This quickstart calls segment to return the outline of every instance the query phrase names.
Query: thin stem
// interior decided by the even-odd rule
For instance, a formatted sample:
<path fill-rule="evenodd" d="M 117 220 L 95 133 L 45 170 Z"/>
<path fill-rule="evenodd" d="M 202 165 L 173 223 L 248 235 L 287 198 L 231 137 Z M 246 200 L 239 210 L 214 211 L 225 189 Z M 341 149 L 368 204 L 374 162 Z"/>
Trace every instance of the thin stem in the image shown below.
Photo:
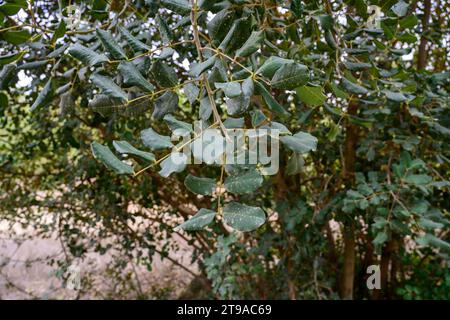
<path fill-rule="evenodd" d="M 217 210 L 220 215 L 222 211 L 221 208 L 221 199 L 223 182 L 225 163 L 225 155 L 223 155 L 223 160 L 221 168 L 221 172 L 219 184 L 219 189 L 217 201 Z"/>
<path fill-rule="evenodd" d="M 153 163 L 145 167 L 137 172 L 132 176 L 138 176 L 138 175 L 152 167 L 157 165 L 163 161 L 171 155 L 173 151 L 171 152 L 165 155 L 164 156 Z M 202 136 L 203 132 L 202 132 L 198 135 L 197 136 L 194 132 L 194 138 L 191 139 L 180 146 L 175 148 L 176 153 L 177 152 L 181 150 L 187 145 L 191 143 L 201 136 Z M 215 127 L 217 125 L 217 121 L 207 128 L 208 129 Z"/>
<path fill-rule="evenodd" d="M 222 121 L 216 105 L 213 92 L 211 88 L 208 80 L 205 73 L 202 76 L 202 80 L 205 86 L 212 109 L 214 117 L 219 124 L 226 138 L 230 138 L 228 136 L 227 130 L 224 125 Z M 197 0 L 192 0 L 191 22 L 193 30 L 194 41 L 197 51 L 200 62 L 203 60 L 202 51 L 203 49 L 200 42 L 198 27 L 197 22 Z"/>

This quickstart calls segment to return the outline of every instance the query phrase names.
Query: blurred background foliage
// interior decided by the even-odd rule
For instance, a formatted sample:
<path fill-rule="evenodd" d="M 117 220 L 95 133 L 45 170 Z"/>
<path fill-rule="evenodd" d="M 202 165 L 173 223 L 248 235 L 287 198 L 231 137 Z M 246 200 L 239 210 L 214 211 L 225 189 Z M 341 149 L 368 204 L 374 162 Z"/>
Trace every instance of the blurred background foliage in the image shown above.
<path fill-rule="evenodd" d="M 190 11 L 184 1 L 144 1 L 91 0 L 27 1 L 0 1 L 0 219 L 11 228 L 15 225 L 36 230 L 36 236 L 60 239 L 65 255 L 49 262 L 63 273 L 74 259 L 82 259 L 90 252 L 101 254 L 118 253 L 111 265 L 111 277 L 122 282 L 119 275 L 133 264 L 146 267 L 150 274 L 155 256 L 169 259 L 193 279 L 180 296 L 187 298 L 307 299 L 450 299 L 450 249 L 448 181 L 449 155 L 449 2 L 441 0 L 408 1 L 344 0 L 306 1 L 240 0 L 199 2 L 198 23 L 200 30 L 207 30 L 207 22 L 224 10 L 252 22 L 247 31 L 264 30 L 265 38 L 259 50 L 238 62 L 255 71 L 270 55 L 290 59 L 307 66 L 313 75 L 306 86 L 296 90 L 269 89 L 274 98 L 292 114 L 288 117 L 277 115 L 260 95 L 253 95 L 249 108 L 242 113 L 247 127 L 254 127 L 259 111 L 267 121 L 278 120 L 294 133 L 301 129 L 318 138 L 317 150 L 304 155 L 282 148 L 280 155 L 280 172 L 267 178 L 257 191 L 248 194 L 224 196 L 224 200 L 234 199 L 262 207 L 268 216 L 266 223 L 256 230 L 246 233 L 236 232 L 221 223 L 220 218 L 204 230 L 191 232 L 173 229 L 201 208 L 218 209 L 216 199 L 197 195 L 187 190 L 183 183 L 188 173 L 219 178 L 221 169 L 213 166 L 192 166 L 165 179 L 153 169 L 136 176 L 118 175 L 91 156 L 92 141 L 110 145 L 113 140 L 125 140 L 136 146 L 142 145 L 138 133 L 150 127 L 163 134 L 170 134 L 165 124 L 151 116 L 153 104 L 145 100 L 141 106 L 101 114 L 89 104 L 99 91 L 89 78 L 96 71 L 116 78 L 116 63 L 104 63 L 87 66 L 68 54 L 69 46 L 78 43 L 115 60 L 102 46 L 95 28 L 109 30 L 119 39 L 119 26 L 123 26 L 142 43 L 154 49 L 166 42 L 177 52 L 166 59 L 144 53 L 136 65 L 150 82 L 159 88 L 158 79 L 147 72 L 160 58 L 175 71 L 180 85 L 189 80 L 188 67 L 199 58 L 193 39 Z M 181 85 L 173 88 L 179 97 L 179 107 L 174 113 L 178 119 L 191 123 L 198 118 L 199 102 L 190 103 Z M 197 267 L 187 267 L 170 256 L 179 249 L 174 234 L 185 240 L 192 250 L 190 259 Z M 380 264 L 382 289 L 371 291 L 366 288 L 367 266 Z M 164 288 L 149 292 L 132 285 L 130 290 L 135 298 L 169 297 Z M 205 31 L 202 44 L 216 48 L 220 42 Z M 234 76 L 243 69 L 227 60 L 227 73 Z M 83 278 L 81 292 L 88 294 L 93 289 L 88 278 Z M 222 120 L 228 119 L 226 106 L 219 105 Z M 141 95 L 132 87 L 128 92 L 130 100 Z M 112 298 L 129 297 L 130 293 L 117 292 Z M 138 55 L 129 47 L 125 46 L 128 57 Z M 136 166 L 145 167 L 146 161 L 134 159 Z"/>

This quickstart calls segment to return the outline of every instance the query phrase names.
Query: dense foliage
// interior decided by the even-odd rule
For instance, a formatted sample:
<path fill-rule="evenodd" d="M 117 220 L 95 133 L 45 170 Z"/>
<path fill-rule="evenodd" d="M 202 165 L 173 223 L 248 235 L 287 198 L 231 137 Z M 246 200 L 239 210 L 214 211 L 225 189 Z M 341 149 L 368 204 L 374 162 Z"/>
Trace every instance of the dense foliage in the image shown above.
<path fill-rule="evenodd" d="M 171 248 L 170 235 L 176 232 L 194 248 L 193 260 L 199 263 L 199 271 L 188 270 L 202 285 L 202 297 L 246 298 L 450 298 L 450 273 L 448 269 L 450 249 L 448 183 L 449 161 L 449 4 L 445 1 L 319 0 L 315 1 L 231 0 L 140 0 L 40 1 L 0 0 L 0 153 L 1 219 L 24 226 L 32 225 L 43 235 L 57 235 L 67 248 L 66 261 L 57 262 L 62 269 L 72 260 L 93 251 L 103 253 L 114 249 L 121 253 L 114 268 L 122 269 L 132 260 L 149 268 L 155 253 L 167 258 Z M 176 164 L 169 155 L 174 146 L 179 152 L 187 143 L 171 141 L 172 132 L 194 132 L 194 122 L 201 120 L 201 128 L 218 128 L 226 139 L 228 128 L 275 128 L 280 130 L 280 169 L 276 175 L 261 175 L 261 165 Z M 382 290 L 366 289 L 367 266 L 380 265 Z M 53 214 L 51 221 L 42 217 L 42 209 Z"/>

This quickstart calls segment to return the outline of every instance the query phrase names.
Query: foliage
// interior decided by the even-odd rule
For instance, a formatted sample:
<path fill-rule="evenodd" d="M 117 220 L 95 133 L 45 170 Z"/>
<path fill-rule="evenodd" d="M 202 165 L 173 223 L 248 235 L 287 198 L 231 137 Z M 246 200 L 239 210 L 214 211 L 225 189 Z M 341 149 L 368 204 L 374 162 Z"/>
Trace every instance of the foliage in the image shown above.
<path fill-rule="evenodd" d="M 427 289 L 427 284 L 413 277 L 423 265 L 414 260 L 424 255 L 433 257 L 426 261 L 426 271 L 440 270 L 449 258 L 448 145 L 449 125 L 448 16 L 450 8 L 440 2 L 359 0 L 331 1 L 162 0 L 130 1 L 104 0 L 47 2 L 12 0 L 0 3 L 0 101 L 1 127 L 0 156 L 2 198 L 0 218 L 33 226 L 46 235 L 57 231 L 73 257 L 82 257 L 90 250 L 103 253 L 114 248 L 131 257 L 136 249 L 138 263 L 150 266 L 155 252 L 167 258 L 171 244 L 160 246 L 171 233 L 182 235 L 195 250 L 194 259 L 200 263 L 200 275 L 210 279 L 211 296 L 250 298 L 389 298 L 446 298 L 445 291 Z M 169 153 L 194 145 L 198 136 L 188 141 L 171 141 L 170 135 L 194 133 L 194 121 L 200 121 L 202 128 L 219 128 L 225 140 L 229 128 L 280 128 L 280 170 L 275 176 L 262 176 L 261 166 L 175 163 Z M 382 291 L 371 292 L 365 287 L 366 267 L 372 264 L 381 264 Z M 41 221 L 31 208 L 36 207 L 55 213 L 57 224 Z M 434 280 L 448 283 L 448 273 L 437 271 Z M 111 235 L 116 241 L 105 246 L 100 240 Z M 156 209 L 156 216 L 149 216 L 148 209 Z M 130 210 L 130 204 L 138 207 L 137 213 Z"/>

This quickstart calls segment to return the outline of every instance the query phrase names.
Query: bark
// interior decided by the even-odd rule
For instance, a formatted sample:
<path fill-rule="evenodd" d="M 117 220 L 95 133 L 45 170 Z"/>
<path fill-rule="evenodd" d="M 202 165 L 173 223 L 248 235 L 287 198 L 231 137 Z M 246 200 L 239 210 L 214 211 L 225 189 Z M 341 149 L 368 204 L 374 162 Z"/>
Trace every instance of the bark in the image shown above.
<path fill-rule="evenodd" d="M 288 296 L 290 300 L 296 300 L 296 295 L 297 289 L 295 283 L 293 273 L 294 275 L 294 267 L 292 258 L 293 256 L 290 244 L 288 239 L 287 243 L 288 247 L 285 252 L 285 256 L 287 263 L 287 280 Z M 275 178 L 276 191 L 275 194 L 277 201 L 281 201 L 286 199 L 288 188 L 284 179 L 284 172 L 280 169 Z"/>
<path fill-rule="evenodd" d="M 330 222 L 328 221 L 325 226 L 326 232 L 329 248 L 329 256 L 328 254 L 329 261 L 332 265 L 334 267 L 337 261 L 337 257 L 335 241 L 334 240 L 332 231 L 330 226 Z"/>
<path fill-rule="evenodd" d="M 345 222 L 343 235 L 344 245 L 344 258 L 343 267 L 340 284 L 340 295 L 342 299 L 353 299 L 355 272 L 355 246 L 354 221 L 353 220 Z M 358 142 L 358 127 L 348 121 L 346 127 L 346 137 L 344 145 L 343 160 L 343 179 L 347 188 L 354 184 L 356 156 L 356 146 Z M 348 110 L 348 115 L 356 115 L 358 107 L 357 102 L 350 100 Z"/>
<path fill-rule="evenodd" d="M 381 256 L 380 267 L 381 289 L 374 292 L 374 299 L 385 299 L 389 298 L 390 286 L 393 279 L 389 279 L 390 269 L 392 261 L 393 255 L 397 248 L 396 239 L 392 238 L 394 239 L 389 240 L 383 248 Z M 392 272 L 391 275 L 392 277 Z"/>
<path fill-rule="evenodd" d="M 428 55 L 427 44 L 428 40 L 426 38 L 426 34 L 428 30 L 428 26 L 430 17 L 431 9 L 431 0 L 424 0 L 424 13 L 422 19 L 422 35 L 420 40 L 418 58 L 418 69 L 421 70 L 425 69 L 425 68 L 427 64 Z"/>
<path fill-rule="evenodd" d="M 340 289 L 340 295 L 342 299 L 353 299 L 354 282 L 355 274 L 355 245 L 354 228 L 353 224 L 344 231 L 344 260 L 342 276 L 341 284 Z"/>

